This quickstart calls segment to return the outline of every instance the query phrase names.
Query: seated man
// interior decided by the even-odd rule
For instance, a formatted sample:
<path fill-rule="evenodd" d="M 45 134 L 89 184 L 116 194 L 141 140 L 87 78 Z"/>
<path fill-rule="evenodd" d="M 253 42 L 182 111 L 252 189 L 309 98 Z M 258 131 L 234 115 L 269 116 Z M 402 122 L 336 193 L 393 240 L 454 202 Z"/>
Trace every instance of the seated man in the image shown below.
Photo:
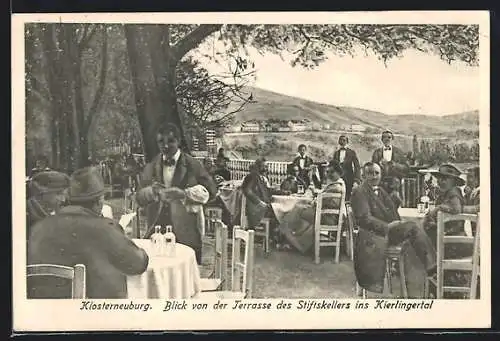
<path fill-rule="evenodd" d="M 288 167 L 288 176 L 282 183 L 280 187 L 283 194 L 287 195 L 294 194 L 298 193 L 298 188 L 300 184 L 305 192 L 307 188 L 305 182 L 299 177 L 300 173 L 299 165 L 291 164 Z"/>
<path fill-rule="evenodd" d="M 217 177 L 218 176 L 227 181 L 231 180 L 231 176 L 230 171 L 227 167 L 227 163 L 228 159 L 225 157 L 218 156 L 215 163 L 216 163 L 216 168 L 213 174 Z"/>
<path fill-rule="evenodd" d="M 61 209 L 57 215 L 48 217 L 35 225 L 28 243 L 28 264 L 53 264 L 73 267 L 77 264 L 84 264 L 86 268 L 86 298 L 114 299 L 127 298 L 127 288 L 126 275 L 137 275 L 146 271 L 148 264 L 148 257 L 145 251 L 137 246 L 125 236 L 123 229 L 116 222 L 101 215 L 105 189 L 102 177 L 95 168 L 83 168 L 75 172 L 71 177 L 69 191 L 69 205 Z M 35 291 L 41 290 L 47 298 L 58 298 L 59 291 L 57 287 L 42 287 L 35 287 Z M 41 297 L 40 293 L 30 292 L 37 297 Z"/>
<path fill-rule="evenodd" d="M 32 226 L 39 221 L 59 211 L 66 201 L 66 191 L 69 185 L 69 178 L 66 174 L 54 171 L 44 171 L 36 174 L 29 182 L 29 198 L 27 202 L 26 212 L 27 216 L 27 237 L 29 236 Z"/>
<path fill-rule="evenodd" d="M 430 240 L 422 228 L 412 221 L 401 221 L 395 206 L 388 193 L 379 186 L 381 178 L 381 168 L 377 163 L 367 162 L 364 167 L 364 182 L 354 190 L 351 199 L 352 208 L 360 228 L 355 253 L 355 267 L 356 275 L 359 285 L 372 292 L 383 292 L 385 265 L 385 251 L 387 246 L 400 245 L 403 241 L 408 240 L 420 264 L 412 263 L 408 264 L 405 259 L 405 269 L 407 280 L 408 293 L 410 297 L 423 297 L 423 285 L 426 278 L 425 274 L 421 274 L 421 282 L 417 293 L 414 289 L 410 279 L 416 269 L 434 270 L 436 265 L 435 252 Z M 409 256 L 408 250 L 403 250 L 405 258 Z"/>

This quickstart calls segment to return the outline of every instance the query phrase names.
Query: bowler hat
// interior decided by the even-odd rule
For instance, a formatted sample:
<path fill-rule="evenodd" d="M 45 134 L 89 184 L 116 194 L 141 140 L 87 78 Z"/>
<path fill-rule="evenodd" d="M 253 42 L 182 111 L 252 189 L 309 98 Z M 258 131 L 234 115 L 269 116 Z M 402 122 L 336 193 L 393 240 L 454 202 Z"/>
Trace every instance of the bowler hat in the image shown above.
<path fill-rule="evenodd" d="M 460 177 L 461 173 L 461 171 L 453 165 L 449 164 L 445 164 L 440 166 L 438 170 L 434 170 L 430 171 L 430 173 L 437 177 L 445 177 L 454 178 L 456 182 L 457 186 L 461 186 L 465 185 L 465 180 Z"/>
<path fill-rule="evenodd" d="M 69 190 L 69 200 L 74 202 L 89 201 L 99 197 L 105 193 L 105 188 L 103 179 L 99 171 L 94 167 L 87 167 L 78 170 L 74 172 L 71 176 Z"/>
<path fill-rule="evenodd" d="M 36 174 L 30 181 L 29 187 L 31 195 L 37 195 L 56 192 L 63 191 L 69 187 L 70 180 L 69 176 L 63 173 L 55 171 L 45 171 Z"/>

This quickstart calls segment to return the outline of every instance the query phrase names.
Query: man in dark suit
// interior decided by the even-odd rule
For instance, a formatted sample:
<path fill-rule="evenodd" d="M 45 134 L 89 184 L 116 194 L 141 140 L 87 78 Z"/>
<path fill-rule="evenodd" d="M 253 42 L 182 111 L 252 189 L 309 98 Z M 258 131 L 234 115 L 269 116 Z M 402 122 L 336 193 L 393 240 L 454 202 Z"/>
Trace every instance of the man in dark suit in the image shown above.
<path fill-rule="evenodd" d="M 78 264 L 84 264 L 86 268 L 86 297 L 98 299 L 127 299 L 127 288 L 126 275 L 137 275 L 146 271 L 149 259 L 145 251 L 135 245 L 133 241 L 127 238 L 121 226 L 111 219 L 105 218 L 101 214 L 105 191 L 103 179 L 99 172 L 93 167 L 79 169 L 73 173 L 69 182 L 69 205 L 63 208 L 55 215 L 49 216 L 34 225 L 28 243 L 28 264 L 52 264 L 72 267 Z M 30 287 L 27 298 L 63 298 L 62 293 L 67 286 L 58 287 L 58 282 L 50 282 L 44 278 L 44 282 Z"/>
<path fill-rule="evenodd" d="M 179 149 L 180 133 L 177 127 L 171 124 L 167 124 L 159 129 L 157 133 L 157 141 L 160 152 L 152 161 L 145 166 L 141 179 L 140 189 L 137 193 L 137 203 L 142 207 L 146 207 L 148 226 L 147 238 L 152 234 L 155 225 L 161 225 L 163 229 L 167 225 L 172 225 L 177 241 L 194 249 L 198 263 L 201 264 L 202 245 L 200 223 L 200 218 L 203 213 L 202 206 L 215 197 L 217 190 L 215 182 L 199 161 Z"/>
<path fill-rule="evenodd" d="M 355 270 L 357 279 L 360 286 L 372 292 L 383 292 L 385 264 L 385 251 L 387 246 L 399 245 L 407 239 L 416 256 L 409 265 L 405 260 L 406 268 L 408 293 L 410 297 L 423 297 L 423 284 L 425 280 L 425 273 L 420 277 L 421 285 L 415 290 L 411 290 L 415 287 L 409 278 L 414 278 L 413 274 L 420 269 L 433 270 L 436 264 L 435 251 L 430 240 L 423 229 L 414 222 L 401 220 L 392 200 L 387 192 L 379 186 L 381 178 L 381 169 L 379 165 L 371 162 L 364 165 L 364 182 L 354 190 L 351 199 L 352 208 L 360 228 L 355 253 Z"/>
<path fill-rule="evenodd" d="M 387 192 L 392 194 L 399 193 L 399 191 L 401 180 L 408 172 L 409 168 L 406 162 L 406 154 L 400 149 L 392 145 L 392 142 L 394 137 L 392 132 L 388 131 L 383 131 L 381 139 L 384 147 L 377 148 L 372 155 L 372 162 L 378 163 L 382 168 L 382 176 L 383 176 L 381 185 Z"/>
<path fill-rule="evenodd" d="M 311 157 L 310 157 L 306 154 L 307 148 L 304 144 L 300 144 L 298 148 L 298 154 L 294 160 L 293 159 L 293 164 L 298 166 L 300 171 L 299 177 L 301 178 L 304 183 L 308 186 L 310 185 L 310 172 L 314 163 Z"/>
<path fill-rule="evenodd" d="M 355 151 L 347 147 L 348 139 L 346 135 L 341 135 L 338 141 L 340 148 L 335 152 L 333 156 L 333 160 L 339 163 L 343 170 L 343 177 L 346 187 L 346 200 L 349 202 L 353 186 L 356 183 L 358 186 L 360 182 L 360 165 L 359 160 Z"/>

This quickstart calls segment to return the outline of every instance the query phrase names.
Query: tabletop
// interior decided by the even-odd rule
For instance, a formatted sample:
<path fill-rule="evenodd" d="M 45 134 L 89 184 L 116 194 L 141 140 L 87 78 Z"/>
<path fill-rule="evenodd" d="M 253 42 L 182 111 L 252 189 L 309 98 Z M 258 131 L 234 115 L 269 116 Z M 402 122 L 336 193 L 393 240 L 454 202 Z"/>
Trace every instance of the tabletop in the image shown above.
<path fill-rule="evenodd" d="M 419 213 L 417 209 L 418 208 L 399 208 L 398 212 L 402 219 L 403 218 L 419 218 L 423 219 L 425 215 L 425 213 Z"/>
<path fill-rule="evenodd" d="M 200 290 L 200 276 L 195 254 L 193 249 L 180 243 L 176 243 L 174 257 L 154 255 L 150 239 L 133 239 L 134 243 L 145 250 L 149 257 L 149 262 L 147 271 L 141 275 L 133 276 L 127 276 L 128 298 L 190 298 L 196 295 Z"/>

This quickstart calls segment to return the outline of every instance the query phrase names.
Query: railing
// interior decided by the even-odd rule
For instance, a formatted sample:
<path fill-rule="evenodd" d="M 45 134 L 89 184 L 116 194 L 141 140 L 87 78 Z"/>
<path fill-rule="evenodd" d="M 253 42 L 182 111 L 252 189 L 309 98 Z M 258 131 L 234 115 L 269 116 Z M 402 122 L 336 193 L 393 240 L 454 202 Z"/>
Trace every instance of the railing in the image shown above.
<path fill-rule="evenodd" d="M 401 185 L 402 207 L 409 207 L 416 208 L 417 206 L 418 200 L 421 196 L 423 192 L 423 176 L 417 172 L 411 172 L 408 176 L 402 179 Z M 283 182 L 287 175 L 287 167 L 289 163 L 276 161 L 267 161 L 266 164 L 268 172 L 268 177 L 272 186 L 280 185 Z M 242 180 L 249 173 L 251 165 L 255 162 L 254 160 L 238 159 L 230 159 L 227 165 L 231 175 L 231 180 Z M 199 157 L 195 157 L 201 161 L 205 158 L 197 156 Z"/>

